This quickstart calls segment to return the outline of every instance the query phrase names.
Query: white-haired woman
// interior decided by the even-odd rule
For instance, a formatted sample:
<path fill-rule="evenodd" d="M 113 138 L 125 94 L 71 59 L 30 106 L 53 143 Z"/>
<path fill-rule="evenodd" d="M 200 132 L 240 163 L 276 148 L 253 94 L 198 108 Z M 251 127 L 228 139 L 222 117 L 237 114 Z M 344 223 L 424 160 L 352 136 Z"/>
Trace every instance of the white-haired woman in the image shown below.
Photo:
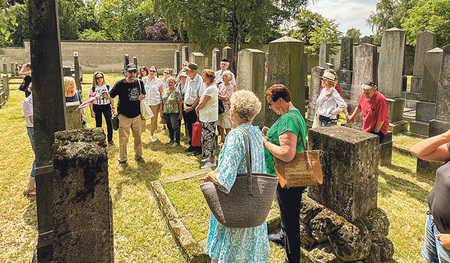
<path fill-rule="evenodd" d="M 219 131 L 221 138 L 220 143 L 223 143 L 227 134 L 229 133 L 232 127 L 232 124 L 229 109 L 230 111 L 230 99 L 234 92 L 234 86 L 230 82 L 233 78 L 231 71 L 227 70 L 223 72 L 223 82 L 219 86 L 218 95 L 219 93 L 219 98 L 223 103 L 225 111 L 221 114 L 219 114 L 218 123 L 217 123 Z"/>
<path fill-rule="evenodd" d="M 267 226 L 266 222 L 259 226 L 251 228 L 228 228 L 218 223 L 216 218 L 211 214 L 209 230 L 206 248 L 206 254 L 212 258 L 212 262 L 256 262 L 260 263 L 269 262 L 269 243 L 267 235 Z M 234 93 L 231 99 L 230 116 L 234 125 L 247 131 L 249 135 L 249 142 L 251 146 L 252 173 L 265 173 L 264 152 L 261 133 L 258 127 L 252 125 L 252 121 L 261 109 L 261 103 L 256 96 L 251 91 L 245 90 L 241 90 Z M 201 181 L 212 181 L 221 187 L 218 188 L 227 193 L 231 190 L 236 179 L 237 174 L 242 174 L 247 172 L 246 158 L 246 153 L 243 134 L 239 129 L 233 129 L 228 135 L 225 140 L 224 146 L 220 152 L 218 166 L 216 170 L 208 173 Z"/>

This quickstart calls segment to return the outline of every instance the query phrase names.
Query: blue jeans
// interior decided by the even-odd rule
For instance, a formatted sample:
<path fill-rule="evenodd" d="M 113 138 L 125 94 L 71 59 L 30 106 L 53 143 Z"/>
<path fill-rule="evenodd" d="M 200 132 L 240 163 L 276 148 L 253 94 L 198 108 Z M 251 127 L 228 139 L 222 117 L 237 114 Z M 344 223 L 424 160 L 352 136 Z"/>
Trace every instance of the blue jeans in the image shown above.
<path fill-rule="evenodd" d="M 169 136 L 170 140 L 174 141 L 179 144 L 180 142 L 180 130 L 181 120 L 178 119 L 179 113 L 164 113 L 164 117 L 167 127 L 169 131 Z"/>
<path fill-rule="evenodd" d="M 331 119 L 331 118 L 320 115 L 319 114 L 320 126 L 323 127 L 329 125 L 334 124 L 333 122 L 337 121 L 333 119 Z"/>
<path fill-rule="evenodd" d="M 440 234 L 435 225 L 433 221 L 433 217 L 430 213 L 427 218 L 425 226 L 425 237 L 424 244 L 422 250 L 422 255 L 427 262 L 432 263 L 450 263 L 450 251 L 445 248 L 440 242 L 436 235 Z"/>
<path fill-rule="evenodd" d="M 32 127 L 27 127 L 27 132 L 32 148 L 34 154 L 35 152 L 35 147 L 34 132 L 34 128 Z M 35 158 L 32 165 L 32 171 L 31 169 L 29 180 L 35 180 L 35 175 L 36 167 Z"/>

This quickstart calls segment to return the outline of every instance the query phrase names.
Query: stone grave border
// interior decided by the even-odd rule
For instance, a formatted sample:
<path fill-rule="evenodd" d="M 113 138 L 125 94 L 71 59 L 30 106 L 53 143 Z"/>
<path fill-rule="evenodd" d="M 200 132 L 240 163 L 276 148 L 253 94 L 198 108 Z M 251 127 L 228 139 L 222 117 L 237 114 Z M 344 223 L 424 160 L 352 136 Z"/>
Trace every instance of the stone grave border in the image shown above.
<path fill-rule="evenodd" d="M 209 168 L 207 169 L 200 170 L 157 180 L 151 182 L 152 193 L 154 196 L 170 231 L 174 239 L 179 246 L 181 251 L 187 262 L 206 262 L 211 259 L 205 254 L 206 238 L 198 242 L 194 239 L 178 214 L 177 211 L 170 200 L 162 184 L 173 183 L 178 181 L 185 180 L 204 174 L 212 170 Z M 268 214 L 267 222 L 268 232 L 271 233 L 280 226 L 280 220 L 279 215 Z"/>

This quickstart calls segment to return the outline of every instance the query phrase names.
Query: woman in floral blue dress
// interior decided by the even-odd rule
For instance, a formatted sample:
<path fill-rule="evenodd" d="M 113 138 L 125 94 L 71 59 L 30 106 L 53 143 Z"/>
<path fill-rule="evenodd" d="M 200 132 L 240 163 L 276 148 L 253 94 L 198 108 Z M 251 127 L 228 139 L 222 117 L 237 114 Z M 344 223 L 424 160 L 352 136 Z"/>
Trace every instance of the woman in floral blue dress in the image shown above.
<path fill-rule="evenodd" d="M 251 228 L 228 228 L 220 224 L 215 217 L 211 214 L 209 231 L 206 249 L 206 254 L 212 258 L 213 263 L 218 262 L 222 263 L 229 262 L 233 262 L 260 263 L 269 262 L 269 247 L 267 233 L 267 226 L 266 222 L 259 226 Z M 262 136 L 258 127 L 252 126 L 251 122 L 261 109 L 261 103 L 255 95 L 251 91 L 245 90 L 241 90 L 233 94 L 231 100 L 231 120 L 235 126 L 240 127 L 248 131 L 251 145 L 252 169 L 254 173 L 265 173 L 264 149 L 262 143 Z M 219 188 L 226 193 L 230 191 L 235 181 L 237 174 L 242 174 L 247 172 L 247 167 L 245 159 L 245 153 L 244 138 L 242 132 L 237 129 L 233 129 L 227 136 L 223 147 L 220 152 L 218 166 L 216 170 L 208 173 L 201 181 L 212 181 L 220 186 Z"/>

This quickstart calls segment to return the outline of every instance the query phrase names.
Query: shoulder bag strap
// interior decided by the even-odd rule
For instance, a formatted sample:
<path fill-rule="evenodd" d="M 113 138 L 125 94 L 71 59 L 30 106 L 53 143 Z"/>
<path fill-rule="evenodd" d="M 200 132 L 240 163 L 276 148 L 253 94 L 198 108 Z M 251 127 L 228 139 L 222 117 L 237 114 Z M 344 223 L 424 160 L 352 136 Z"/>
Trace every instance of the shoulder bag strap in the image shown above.
<path fill-rule="evenodd" d="M 247 173 L 247 182 L 248 193 L 251 195 L 253 195 L 252 184 L 252 168 L 251 149 L 251 144 L 249 140 L 249 136 L 248 131 L 242 128 L 243 127 L 238 127 L 237 129 L 242 132 L 244 140 L 244 145 L 246 152 Z"/>
<path fill-rule="evenodd" d="M 298 120 L 296 116 L 291 113 L 290 113 L 294 118 L 296 121 L 299 127 L 299 134 L 301 138 L 302 148 L 303 146 L 303 151 L 306 151 L 307 150 L 305 146 L 302 133 L 301 128 L 301 127 Z"/>

